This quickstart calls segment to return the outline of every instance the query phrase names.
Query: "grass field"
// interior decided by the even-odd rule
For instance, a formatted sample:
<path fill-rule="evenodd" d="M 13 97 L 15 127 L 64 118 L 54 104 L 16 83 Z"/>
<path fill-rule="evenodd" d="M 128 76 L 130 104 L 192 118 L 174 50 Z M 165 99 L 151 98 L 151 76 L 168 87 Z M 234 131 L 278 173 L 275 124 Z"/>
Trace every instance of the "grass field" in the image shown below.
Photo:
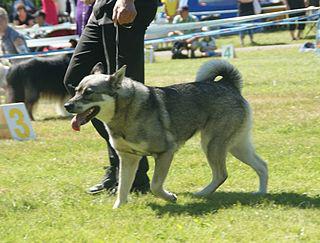
<path fill-rule="evenodd" d="M 199 136 L 194 137 L 177 153 L 165 186 L 179 196 L 176 204 L 168 203 L 151 195 L 131 195 L 130 202 L 119 210 L 111 210 L 115 197 L 104 193 L 96 196 L 86 195 L 85 190 L 100 179 L 103 173 L 102 167 L 106 165 L 107 154 L 104 141 L 98 137 L 91 125 L 85 126 L 79 134 L 71 130 L 68 120 L 55 119 L 52 105 L 47 103 L 40 105 L 35 115 L 38 120 L 32 123 L 38 136 L 36 141 L 20 142 L 8 140 L 0 140 L 0 242 L 187 242 L 320 242 L 320 236 L 320 125 L 320 59 L 312 53 L 301 54 L 295 49 L 276 49 L 251 52 L 238 52 L 237 57 L 232 62 L 242 72 L 244 79 L 244 96 L 250 101 L 254 115 L 254 140 L 258 153 L 268 162 L 270 174 L 268 195 L 260 196 L 252 194 L 258 187 L 257 175 L 248 167 L 230 156 L 227 163 L 230 178 L 209 198 L 194 198 L 191 193 L 206 185 L 210 179 L 210 170 L 199 146 Z M 161 86 L 184 81 L 192 81 L 199 66 L 208 59 L 180 60 L 171 61 L 167 58 L 158 58 L 156 63 L 146 65 L 147 84 Z M 150 177 L 153 171 L 153 159 L 150 159 Z"/>

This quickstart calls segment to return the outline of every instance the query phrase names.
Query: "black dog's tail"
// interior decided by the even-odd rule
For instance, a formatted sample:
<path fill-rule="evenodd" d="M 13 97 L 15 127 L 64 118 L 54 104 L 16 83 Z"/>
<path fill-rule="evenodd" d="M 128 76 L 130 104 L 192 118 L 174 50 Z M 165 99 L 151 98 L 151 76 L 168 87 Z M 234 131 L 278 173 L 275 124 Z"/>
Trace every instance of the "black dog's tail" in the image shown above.
<path fill-rule="evenodd" d="M 11 66 L 6 77 L 7 83 L 7 90 L 8 94 L 7 101 L 9 103 L 24 102 L 25 98 L 25 92 L 23 83 L 22 83 L 24 79 L 21 76 L 19 70 L 19 66 L 17 65 Z"/>
<path fill-rule="evenodd" d="M 230 85 L 240 92 L 241 94 L 242 84 L 242 77 L 239 71 L 232 65 L 228 62 L 223 60 L 213 60 L 203 64 L 199 69 L 196 76 L 196 82 L 203 82 L 214 81 L 216 77 L 221 76 L 223 77 L 219 82 L 225 83 L 226 85 Z"/>

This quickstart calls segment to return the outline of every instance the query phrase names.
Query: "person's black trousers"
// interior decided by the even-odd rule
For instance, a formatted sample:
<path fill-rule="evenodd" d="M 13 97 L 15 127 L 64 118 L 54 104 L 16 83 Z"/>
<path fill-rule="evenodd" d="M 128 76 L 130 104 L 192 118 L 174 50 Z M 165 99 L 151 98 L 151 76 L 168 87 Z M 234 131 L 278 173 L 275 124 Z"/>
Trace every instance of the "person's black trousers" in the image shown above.
<path fill-rule="evenodd" d="M 116 71 L 116 29 L 113 24 L 99 25 L 97 20 L 93 17 L 91 17 L 82 34 L 69 65 L 64 80 L 65 85 L 71 94 L 74 94 L 74 90 L 70 87 L 77 86 L 84 77 L 90 74 L 91 70 L 98 62 L 102 62 L 106 68 L 109 66 L 111 70 L 106 70 L 110 75 Z M 146 29 L 154 18 L 157 8 L 156 1 L 152 0 L 137 0 L 135 4 L 137 11 L 137 15 L 130 29 L 119 25 L 118 30 L 119 35 L 118 56 L 119 68 L 124 65 L 127 65 L 126 76 L 140 82 L 144 83 L 144 37 Z M 92 123 L 98 132 L 107 142 L 110 161 L 111 166 L 119 167 L 119 159 L 115 151 L 111 146 L 109 142 L 109 137 L 103 123 L 97 119 L 93 119 Z M 149 168 L 146 157 L 143 157 L 140 162 L 137 175 L 147 172 Z M 133 186 L 138 186 L 141 182 L 137 176 Z M 106 45 L 104 49 L 103 39 Z M 107 65 L 107 60 L 109 60 L 109 65 Z"/>

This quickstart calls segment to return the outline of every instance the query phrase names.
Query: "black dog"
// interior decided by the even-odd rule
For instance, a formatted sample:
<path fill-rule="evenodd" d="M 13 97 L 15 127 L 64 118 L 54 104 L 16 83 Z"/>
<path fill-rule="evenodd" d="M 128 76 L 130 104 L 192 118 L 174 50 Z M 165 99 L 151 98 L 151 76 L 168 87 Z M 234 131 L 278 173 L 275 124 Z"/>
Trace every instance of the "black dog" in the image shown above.
<path fill-rule="evenodd" d="M 43 96 L 55 98 L 63 107 L 63 104 L 68 95 L 63 83 L 64 76 L 71 58 L 72 54 L 66 54 L 62 55 L 49 57 L 37 57 L 12 65 L 6 77 L 7 81 L 8 103 L 24 102 L 29 113 L 31 119 L 34 120 L 33 113 L 32 113 L 34 105 L 38 102 L 40 95 Z"/>

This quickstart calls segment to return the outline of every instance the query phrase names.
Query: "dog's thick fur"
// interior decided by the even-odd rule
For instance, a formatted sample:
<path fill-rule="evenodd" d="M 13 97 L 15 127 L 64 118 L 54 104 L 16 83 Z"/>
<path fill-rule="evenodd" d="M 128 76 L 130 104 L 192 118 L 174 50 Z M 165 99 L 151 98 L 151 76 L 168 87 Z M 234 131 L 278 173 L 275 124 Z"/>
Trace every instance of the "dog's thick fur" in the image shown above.
<path fill-rule="evenodd" d="M 7 84 L 6 80 L 6 76 L 8 72 L 9 68 L 9 66 L 2 63 L 2 61 L 0 61 L 0 105 L 3 101 L 2 97 L 5 97 L 6 93 Z"/>
<path fill-rule="evenodd" d="M 71 53 L 62 55 L 50 57 L 37 57 L 12 65 L 6 77 L 7 81 L 7 90 L 8 96 L 7 103 L 24 102 L 25 104 L 31 119 L 34 120 L 33 111 L 34 106 L 38 101 L 41 96 L 52 98 L 59 102 L 60 108 L 69 96 L 63 82 L 64 76 L 71 58 Z M 61 113 L 60 115 L 66 115 Z"/>
<path fill-rule="evenodd" d="M 258 175 L 260 180 L 259 193 L 266 193 L 267 189 L 268 172 L 267 165 L 256 153 L 251 140 L 251 128 L 252 124 L 250 107 L 247 101 L 242 97 L 241 92 L 242 79 L 237 69 L 227 62 L 214 60 L 203 65 L 198 72 L 196 82 L 180 84 L 164 87 L 149 87 L 125 77 L 124 78 L 125 68 L 121 68 L 118 72 L 110 76 L 101 73 L 101 67 L 97 66 L 95 73 L 84 78 L 76 89 L 76 94 L 65 106 L 68 111 L 77 114 L 73 121 L 80 126 L 95 116 L 104 122 L 111 136 L 111 142 L 121 159 L 120 168 L 118 197 L 114 205 L 114 209 L 126 202 L 141 156 L 150 155 L 154 157 L 156 163 L 150 190 L 157 196 L 169 201 L 176 201 L 175 195 L 162 188 L 175 152 L 190 138 L 197 132 L 201 132 L 201 145 L 212 171 L 212 181 L 195 195 L 203 196 L 211 194 L 227 179 L 226 160 L 227 151 L 254 169 Z M 222 76 L 221 81 L 215 81 L 216 76 Z"/>
<path fill-rule="evenodd" d="M 10 68 L 10 66 L 6 65 L 4 65 L 0 60 L 0 89 L 6 89 L 7 85 L 6 77 L 8 72 Z"/>

